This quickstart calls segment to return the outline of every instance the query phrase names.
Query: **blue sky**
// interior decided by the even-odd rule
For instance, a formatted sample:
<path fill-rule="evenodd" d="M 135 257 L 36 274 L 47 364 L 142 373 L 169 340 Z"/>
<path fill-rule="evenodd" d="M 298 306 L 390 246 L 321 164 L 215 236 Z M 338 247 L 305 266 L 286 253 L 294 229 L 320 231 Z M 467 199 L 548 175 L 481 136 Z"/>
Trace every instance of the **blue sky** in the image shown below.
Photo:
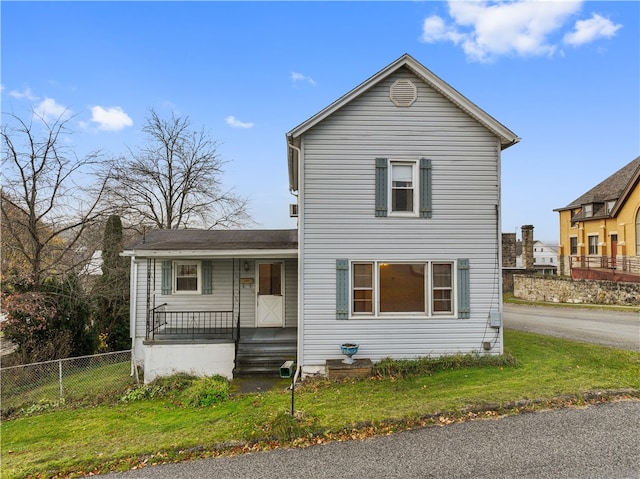
<path fill-rule="evenodd" d="M 259 228 L 296 227 L 288 215 L 288 204 L 295 201 L 288 191 L 284 134 L 407 52 L 523 139 L 502 154 L 503 231 L 519 233 L 522 224 L 533 224 L 535 239 L 558 241 L 558 214 L 552 209 L 564 206 L 640 155 L 640 2 L 537 2 L 525 0 L 512 2 L 55 2 L 1 2 L 1 110 L 28 117 L 31 109 L 52 116 L 66 108 L 73 116 L 74 142 L 78 156 L 97 148 L 115 156 L 144 143 L 140 131 L 151 107 L 164 117 L 174 113 L 189 117 L 196 128 L 204 127 L 220 144 L 219 152 L 228 162 L 223 182 L 251 200 L 250 211 Z"/>

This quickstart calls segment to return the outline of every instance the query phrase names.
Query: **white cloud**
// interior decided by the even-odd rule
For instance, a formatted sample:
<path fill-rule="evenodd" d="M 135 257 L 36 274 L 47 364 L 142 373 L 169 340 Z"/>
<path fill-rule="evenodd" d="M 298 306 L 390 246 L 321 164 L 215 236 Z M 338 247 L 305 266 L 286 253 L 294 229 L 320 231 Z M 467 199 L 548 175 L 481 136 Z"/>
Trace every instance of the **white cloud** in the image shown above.
<path fill-rule="evenodd" d="M 580 20 L 575 23 L 574 31 L 567 33 L 564 37 L 564 42 L 576 46 L 591 42 L 599 38 L 612 38 L 622 26 L 621 24 L 615 24 L 609 19 L 593 13 L 592 18 L 585 20 Z"/>
<path fill-rule="evenodd" d="M 39 99 L 38 97 L 33 94 L 32 90 L 28 87 L 27 87 L 22 91 L 13 90 L 8 94 L 11 96 L 18 99 L 23 99 L 23 98 L 31 101 L 35 101 Z"/>
<path fill-rule="evenodd" d="M 44 120 L 55 120 L 59 119 L 63 115 L 71 114 L 71 111 L 65 107 L 59 104 L 53 99 L 49 98 L 46 98 L 36 106 L 33 111 L 35 115 Z"/>
<path fill-rule="evenodd" d="M 421 40 L 427 43 L 450 42 L 461 47 L 469 59 L 476 61 L 490 61 L 501 55 L 536 56 L 546 55 L 551 56 L 557 52 L 556 38 L 569 18 L 578 13 L 582 5 L 581 1 L 558 1 L 519 0 L 507 2 L 465 1 L 448 1 L 449 9 L 450 23 L 438 15 L 432 15 L 424 20 Z M 564 37 L 566 42 L 574 44 L 582 44 L 600 37 L 611 37 L 621 25 L 614 25 L 608 20 L 594 14 L 590 20 L 576 22 L 575 32 Z"/>
<path fill-rule="evenodd" d="M 300 73 L 296 72 L 292 72 L 290 76 L 291 81 L 295 83 L 301 82 L 305 82 L 313 86 L 317 84 L 312 78 Z"/>
<path fill-rule="evenodd" d="M 91 108 L 92 116 L 90 121 L 97 123 L 100 130 L 113 131 L 117 131 L 129 126 L 133 126 L 133 121 L 129 115 L 124 112 L 120 106 L 104 108 L 101 106 L 95 106 Z"/>
<path fill-rule="evenodd" d="M 251 123 L 243 122 L 237 119 L 233 116 L 228 116 L 225 120 L 228 125 L 234 128 L 244 128 L 246 129 L 254 127 L 254 123 Z"/>

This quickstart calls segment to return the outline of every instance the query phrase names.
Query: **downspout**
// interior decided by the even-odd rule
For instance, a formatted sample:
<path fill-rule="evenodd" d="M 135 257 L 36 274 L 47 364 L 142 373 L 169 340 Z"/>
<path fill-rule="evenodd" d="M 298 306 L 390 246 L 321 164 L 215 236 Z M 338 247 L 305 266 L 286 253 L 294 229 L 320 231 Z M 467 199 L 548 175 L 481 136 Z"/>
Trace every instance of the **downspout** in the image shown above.
<path fill-rule="evenodd" d="M 293 382 L 294 388 L 295 386 L 295 385 L 301 372 L 301 367 L 299 363 L 298 362 L 296 369 L 296 371 L 294 375 Z"/>
<path fill-rule="evenodd" d="M 297 366 L 293 381 L 293 385 L 300 374 L 302 365 L 303 357 L 301 351 L 301 345 L 303 344 L 304 328 L 302 318 L 302 285 L 301 274 L 303 263 L 301 252 L 301 246 L 302 242 L 300 240 L 301 236 L 300 229 L 300 209 L 298 215 L 298 276 L 298 329 L 297 352 Z M 299 198 L 300 181 L 301 149 L 293 144 L 292 138 L 287 137 L 287 143 L 290 148 L 297 152 L 298 167 L 296 172 L 298 177 L 298 193 L 296 194 L 291 186 L 291 184 L 289 189 L 291 194 L 297 198 Z"/>
<path fill-rule="evenodd" d="M 291 139 L 289 139 L 288 144 L 289 147 L 297 152 L 298 166 L 297 172 L 299 177 L 299 175 L 299 169 L 301 154 L 301 149 L 293 144 Z M 289 190 L 290 194 L 291 194 L 297 198 L 298 194 L 293 191 L 295 191 L 290 184 Z M 299 182 L 299 178 L 298 179 L 298 183 L 300 183 Z M 298 184 L 298 189 L 300 185 Z"/>

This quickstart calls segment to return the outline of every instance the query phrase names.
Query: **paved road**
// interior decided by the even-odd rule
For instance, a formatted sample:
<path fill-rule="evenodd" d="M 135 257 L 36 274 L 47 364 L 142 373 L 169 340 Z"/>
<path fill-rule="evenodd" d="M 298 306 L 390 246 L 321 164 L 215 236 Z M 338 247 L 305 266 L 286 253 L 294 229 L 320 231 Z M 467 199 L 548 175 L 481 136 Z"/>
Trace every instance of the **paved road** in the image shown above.
<path fill-rule="evenodd" d="M 194 461 L 177 464 L 155 466 L 120 474 L 106 475 L 113 479 L 243 478 L 254 479 L 381 478 L 496 479 L 505 478 L 531 479 L 559 478 L 638 479 L 640 475 L 640 401 L 624 401 L 591 406 L 517 415 L 493 420 L 480 420 L 446 426 L 421 429 L 359 441 L 333 443 L 301 449 L 284 449 L 268 452 Z"/>
<path fill-rule="evenodd" d="M 504 327 L 510 328 L 555 336 L 568 339 L 572 339 L 625 349 L 640 351 L 640 312 L 621 312 L 598 309 L 576 308 L 543 307 L 508 304 L 504 304 Z"/>

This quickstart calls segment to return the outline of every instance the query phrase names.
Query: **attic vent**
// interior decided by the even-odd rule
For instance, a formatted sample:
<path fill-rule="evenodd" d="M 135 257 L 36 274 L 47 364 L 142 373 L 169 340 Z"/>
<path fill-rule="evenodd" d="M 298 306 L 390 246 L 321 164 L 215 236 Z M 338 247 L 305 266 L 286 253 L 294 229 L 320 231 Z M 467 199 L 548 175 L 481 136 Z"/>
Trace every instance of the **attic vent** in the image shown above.
<path fill-rule="evenodd" d="M 390 99 L 397 107 L 409 107 L 417 100 L 417 87 L 409 80 L 396 80 L 390 88 Z"/>

